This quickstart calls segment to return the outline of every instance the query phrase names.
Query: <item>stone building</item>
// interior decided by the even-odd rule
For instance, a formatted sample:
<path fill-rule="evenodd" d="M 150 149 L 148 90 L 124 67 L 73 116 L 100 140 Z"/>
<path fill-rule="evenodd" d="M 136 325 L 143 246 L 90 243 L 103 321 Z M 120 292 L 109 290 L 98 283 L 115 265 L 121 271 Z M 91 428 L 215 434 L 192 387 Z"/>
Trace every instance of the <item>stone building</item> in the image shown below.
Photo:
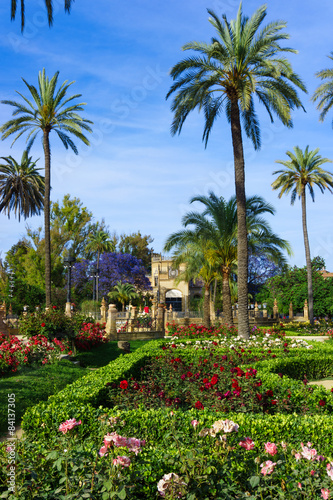
<path fill-rule="evenodd" d="M 185 264 L 181 264 L 179 269 L 175 269 L 172 264 L 172 260 L 164 257 L 160 254 L 153 254 L 152 257 L 150 282 L 153 289 L 153 293 L 158 303 L 165 303 L 168 309 L 171 305 L 173 311 L 181 312 L 190 311 L 190 302 L 192 298 L 199 299 L 201 298 L 202 286 L 199 282 L 188 282 L 182 281 L 178 284 L 175 283 L 179 273 L 185 269 Z"/>

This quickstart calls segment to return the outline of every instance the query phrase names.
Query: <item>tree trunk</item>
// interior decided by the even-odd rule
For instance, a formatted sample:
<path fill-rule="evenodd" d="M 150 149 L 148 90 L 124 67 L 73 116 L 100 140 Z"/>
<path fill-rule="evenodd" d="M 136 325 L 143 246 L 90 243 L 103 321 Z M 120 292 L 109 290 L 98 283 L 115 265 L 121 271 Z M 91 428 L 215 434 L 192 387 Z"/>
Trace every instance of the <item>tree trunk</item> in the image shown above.
<path fill-rule="evenodd" d="M 231 126 L 234 161 L 237 210 L 237 231 L 238 245 L 237 249 L 238 267 L 238 335 L 244 338 L 249 338 L 248 298 L 248 249 L 247 238 L 246 215 L 245 175 L 245 170 L 239 108 L 236 96 L 234 99 L 231 99 Z"/>
<path fill-rule="evenodd" d="M 222 282 L 223 304 L 223 320 L 225 324 L 232 325 L 233 323 L 232 310 L 231 297 L 229 281 L 229 277 L 230 273 L 229 268 L 225 266 L 223 266 L 222 271 L 222 276 L 223 280 Z"/>
<path fill-rule="evenodd" d="M 50 307 L 51 303 L 51 254 L 50 231 L 50 162 L 50 157 L 49 130 L 45 129 L 43 132 L 43 144 L 45 159 L 45 184 L 44 207 L 45 252 L 45 287 L 46 307 Z"/>
<path fill-rule="evenodd" d="M 309 317 L 310 323 L 312 326 L 314 322 L 313 313 L 313 296 L 312 273 L 312 267 L 310 254 L 310 250 L 308 236 L 307 228 L 306 205 L 306 199 L 305 186 L 303 186 L 302 191 L 301 199 L 302 209 L 302 220 L 304 240 L 305 251 L 307 272 L 308 290 L 308 299 Z"/>
<path fill-rule="evenodd" d="M 204 299 L 203 314 L 203 321 L 204 325 L 206 328 L 210 328 L 210 286 L 206 284 L 205 285 Z"/>

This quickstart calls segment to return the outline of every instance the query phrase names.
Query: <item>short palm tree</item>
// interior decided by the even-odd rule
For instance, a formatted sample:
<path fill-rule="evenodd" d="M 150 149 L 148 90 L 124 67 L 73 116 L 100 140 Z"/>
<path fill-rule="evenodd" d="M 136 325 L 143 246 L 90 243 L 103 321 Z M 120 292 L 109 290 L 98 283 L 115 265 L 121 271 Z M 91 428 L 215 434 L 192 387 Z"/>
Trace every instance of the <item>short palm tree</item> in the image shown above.
<path fill-rule="evenodd" d="M 45 161 L 45 185 L 44 208 L 45 232 L 45 275 L 46 307 L 51 304 L 51 264 L 50 241 L 50 170 L 51 164 L 50 135 L 51 131 L 56 132 L 66 149 L 71 148 L 76 155 L 78 151 L 73 141 L 68 134 L 73 135 L 89 146 L 89 142 L 83 132 L 87 131 L 91 132 L 91 121 L 81 118 L 80 113 L 85 103 L 74 104 L 72 100 L 81 97 L 81 93 L 67 97 L 68 88 L 75 82 L 69 83 L 65 82 L 56 90 L 59 71 L 50 79 L 45 75 L 45 68 L 38 76 L 38 89 L 23 80 L 31 95 L 32 99 L 28 99 L 22 94 L 17 92 L 25 102 L 23 103 L 8 100 L 0 101 L 14 107 L 13 114 L 14 118 L 5 123 L 0 129 L 3 139 L 13 135 L 15 136 L 13 143 L 23 134 L 27 134 L 28 152 L 40 131 L 43 135 L 43 145 Z"/>
<path fill-rule="evenodd" d="M 327 114 L 333 106 L 333 68 L 330 69 L 325 69 L 316 73 L 317 77 L 324 81 L 316 90 L 312 98 L 313 102 L 318 102 L 317 109 L 321 111 L 319 120 L 323 122 Z M 330 53 L 329 59 L 333 60 L 333 52 Z M 333 119 L 332 121 L 332 128 L 333 126 Z"/>
<path fill-rule="evenodd" d="M 123 283 L 119 280 L 115 286 L 114 286 L 112 291 L 108 293 L 109 298 L 113 300 L 118 300 L 122 305 L 122 310 L 123 312 L 125 308 L 125 304 L 133 299 L 135 299 L 139 296 L 136 290 L 134 285 L 129 283 Z"/>
<path fill-rule="evenodd" d="M 208 196 L 198 196 L 191 198 L 190 203 L 198 201 L 206 207 L 202 213 L 190 212 L 183 217 L 182 222 L 185 229 L 170 235 L 165 243 L 164 250 L 169 252 L 172 248 L 181 249 L 190 243 L 200 241 L 209 242 L 209 261 L 219 268 L 219 273 L 222 279 L 224 321 L 228 324 L 233 323 L 230 287 L 230 276 L 238 267 L 237 222 L 237 209 L 236 198 L 232 197 L 228 202 L 222 197 L 218 198 L 214 193 L 210 192 Z M 246 205 L 248 244 L 254 252 L 259 246 L 262 252 L 279 262 L 285 262 L 281 250 L 285 250 L 290 253 L 289 244 L 274 234 L 266 220 L 260 216 L 264 213 L 274 213 L 274 208 L 260 197 L 254 196 L 247 199 Z M 187 229 L 188 226 L 194 226 L 194 229 Z"/>
<path fill-rule="evenodd" d="M 45 0 L 45 5 L 47 10 L 48 20 L 49 26 L 52 26 L 53 22 L 53 9 L 52 0 Z M 24 0 L 20 0 L 21 14 L 21 31 L 23 32 L 24 31 L 25 23 L 25 4 Z M 11 20 L 14 20 L 16 16 L 17 10 L 17 0 L 11 0 Z M 64 0 L 64 4 L 65 12 L 69 13 L 71 8 L 71 4 L 75 1 L 73 0 Z"/>
<path fill-rule="evenodd" d="M 171 109 L 175 112 L 171 130 L 172 134 L 180 133 L 183 125 L 190 112 L 197 108 L 204 111 L 205 123 L 203 138 L 206 146 L 215 120 L 224 112 L 230 125 L 232 138 L 237 206 L 238 255 L 239 335 L 249 337 L 247 283 L 248 255 L 246 221 L 245 171 L 241 120 L 246 135 L 251 139 L 256 150 L 260 148 L 260 128 L 254 105 L 254 96 L 263 104 L 272 122 L 274 113 L 287 127 L 292 127 L 291 110 L 302 107 L 296 88 L 306 91 L 305 87 L 298 75 L 294 73 L 290 64 L 283 54 L 296 52 L 288 47 L 281 47 L 280 41 L 288 39 L 289 35 L 282 31 L 286 23 L 279 21 L 262 26 L 266 13 L 266 6 L 262 6 L 249 18 L 243 15 L 241 3 L 236 18 L 229 23 L 225 15 L 220 19 L 213 11 L 207 10 L 210 15 L 209 21 L 216 30 L 216 36 L 212 38 L 211 43 L 191 42 L 183 46 L 183 50 L 191 50 L 197 53 L 181 61 L 172 68 L 171 75 L 175 82 L 168 93 L 167 98 L 176 92 Z"/>
<path fill-rule="evenodd" d="M 272 184 L 274 190 L 280 189 L 279 198 L 284 194 L 289 194 L 291 191 L 291 204 L 293 205 L 297 196 L 301 198 L 302 212 L 302 221 L 306 261 L 307 270 L 308 292 L 309 320 L 313 325 L 313 301 L 312 270 L 307 226 L 306 203 L 306 186 L 314 202 L 314 186 L 318 186 L 322 193 L 326 188 L 333 193 L 333 178 L 330 172 L 319 167 L 323 164 L 332 161 L 318 154 L 319 148 L 309 152 L 309 145 L 305 148 L 304 152 L 296 145 L 294 152 L 288 151 L 286 153 L 290 160 L 278 160 L 275 162 L 285 166 L 287 169 L 274 171 L 272 175 L 279 175 Z"/>
<path fill-rule="evenodd" d="M 188 282 L 192 279 L 200 279 L 203 283 L 204 293 L 203 316 L 203 323 L 208 329 L 210 326 L 210 289 L 212 282 L 217 278 L 217 269 L 214 254 L 214 249 L 211 247 L 210 242 L 198 235 L 197 239 L 193 238 L 191 242 L 182 247 L 181 244 L 173 255 L 173 264 L 177 269 L 182 264 L 186 264 L 185 269 L 179 273 L 175 281 L 176 284 L 182 281 Z"/>
<path fill-rule="evenodd" d="M 34 215 L 39 215 L 43 209 L 44 191 L 44 177 L 39 174 L 39 169 L 35 167 L 38 160 L 34 161 L 28 156 L 28 152 L 24 150 L 20 164 L 11 156 L 0 158 L 7 163 L 0 164 L 0 212 L 8 213 L 8 219 L 10 216 L 10 212 L 14 209 L 15 218 L 17 215 L 19 222 L 21 215 L 25 218 Z"/>
<path fill-rule="evenodd" d="M 115 246 L 113 242 L 109 238 L 109 234 L 102 230 L 97 230 L 89 235 L 89 241 L 86 246 L 86 250 L 91 251 L 97 254 L 97 261 L 96 265 L 97 271 L 99 268 L 99 262 L 101 254 L 107 252 L 111 252 L 115 250 Z M 96 277 L 96 299 L 98 302 L 98 277 Z"/>

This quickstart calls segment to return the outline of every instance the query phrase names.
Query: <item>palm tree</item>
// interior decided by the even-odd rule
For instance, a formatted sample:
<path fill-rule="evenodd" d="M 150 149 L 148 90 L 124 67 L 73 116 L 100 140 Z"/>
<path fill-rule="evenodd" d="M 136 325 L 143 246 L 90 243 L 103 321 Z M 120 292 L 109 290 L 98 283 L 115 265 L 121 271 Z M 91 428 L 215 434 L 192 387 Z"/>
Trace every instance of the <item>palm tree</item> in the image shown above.
<path fill-rule="evenodd" d="M 217 197 L 214 193 L 210 192 L 208 197 L 204 196 L 196 196 L 191 199 L 190 203 L 197 201 L 201 202 L 205 207 L 203 213 L 191 212 L 183 216 L 182 225 L 186 228 L 170 235 L 165 243 L 164 250 L 169 251 L 173 248 L 182 249 L 189 243 L 201 241 L 209 242 L 209 260 L 218 266 L 222 277 L 223 305 L 224 320 L 228 325 L 233 323 L 230 287 L 230 279 L 231 273 L 236 271 L 239 261 L 237 239 L 237 204 L 234 196 L 228 201 Z M 252 251 L 256 251 L 257 248 L 277 262 L 286 262 L 280 250 L 285 250 L 290 254 L 290 247 L 288 243 L 274 234 L 266 220 L 260 216 L 264 213 L 274 214 L 274 208 L 260 197 L 254 196 L 247 199 L 246 204 L 246 213 L 248 241 Z M 193 224 L 194 229 L 186 229 Z"/>
<path fill-rule="evenodd" d="M 100 254 L 106 252 L 111 252 L 115 250 L 115 246 L 113 242 L 109 238 L 109 234 L 102 230 L 97 230 L 89 235 L 89 241 L 86 246 L 86 250 L 98 253 L 97 254 L 97 259 L 96 268 L 97 272 L 96 279 L 96 284 L 93 286 L 96 286 L 96 299 L 98 302 L 98 274 L 99 266 Z"/>
<path fill-rule="evenodd" d="M 277 178 L 272 184 L 273 189 L 280 189 L 279 198 L 281 198 L 284 193 L 288 195 L 291 191 L 291 204 L 293 205 L 297 196 L 301 198 L 302 212 L 302 221 L 306 261 L 307 270 L 308 292 L 309 319 L 311 324 L 313 324 L 313 303 L 312 270 L 307 226 L 306 205 L 306 188 L 307 186 L 312 199 L 314 202 L 314 192 L 313 187 L 317 185 L 322 193 L 326 188 L 332 193 L 333 183 L 333 178 L 331 172 L 321 169 L 320 165 L 332 161 L 318 154 L 319 148 L 309 152 L 309 146 L 306 147 L 304 152 L 296 145 L 293 152 L 289 151 L 285 152 L 290 159 L 285 161 L 279 160 L 275 162 L 284 165 L 286 169 L 273 172 L 273 175 L 279 174 Z"/>
<path fill-rule="evenodd" d="M 45 0 L 45 4 L 47 11 L 48 18 L 48 22 L 49 26 L 52 26 L 53 22 L 53 9 L 52 0 Z M 25 5 L 24 0 L 20 0 L 21 14 L 21 31 L 23 32 L 24 31 L 25 23 Z M 11 20 L 15 20 L 16 15 L 17 11 L 17 0 L 11 0 Z M 64 4 L 65 12 L 69 13 L 71 8 L 71 5 L 74 0 L 64 0 Z"/>
<path fill-rule="evenodd" d="M 174 282 L 177 284 L 182 281 L 188 282 L 192 279 L 198 279 L 203 282 L 204 294 L 203 317 L 204 326 L 208 328 L 210 327 L 210 286 L 217 276 L 217 270 L 214 255 L 214 250 L 211 246 L 210 242 L 198 235 L 197 239 L 193 238 L 191 242 L 187 243 L 184 247 L 181 244 L 177 249 L 173 256 L 173 265 L 177 268 L 184 262 L 186 265 L 185 269 L 179 273 Z"/>
<path fill-rule="evenodd" d="M 10 218 L 10 212 L 14 210 L 15 217 L 18 216 L 19 222 L 21 214 L 25 218 L 34 215 L 39 215 L 43 208 L 44 188 L 44 178 L 39 173 L 39 169 L 35 168 L 38 160 L 32 162 L 32 157 L 28 157 L 28 152 L 24 150 L 20 164 L 11 156 L 0 158 L 7 163 L 0 165 L 0 212 L 8 213 L 8 218 Z"/>
<path fill-rule="evenodd" d="M 321 111 L 319 120 L 323 122 L 328 112 L 333 106 L 333 69 L 326 69 L 316 73 L 317 77 L 324 81 L 316 90 L 311 99 L 315 102 L 319 100 L 317 107 L 317 109 Z M 333 50 L 328 58 L 333 60 Z M 333 119 L 332 121 L 332 128 L 333 126 Z"/>
<path fill-rule="evenodd" d="M 172 68 L 171 75 L 175 82 L 168 93 L 167 98 L 176 92 L 171 109 L 175 112 L 171 130 L 172 135 L 180 132 L 189 113 L 196 108 L 204 110 L 205 120 L 203 139 L 206 146 L 215 120 L 224 110 L 231 129 L 234 161 L 236 196 L 237 202 L 239 318 L 239 331 L 241 336 L 249 337 L 247 286 L 248 253 L 247 244 L 246 217 L 245 176 L 241 120 L 246 134 L 252 141 L 255 149 L 260 149 L 260 128 L 254 105 L 254 95 L 263 104 L 271 120 L 274 114 L 288 127 L 292 127 L 291 109 L 303 107 L 297 95 L 297 88 L 307 91 L 298 75 L 294 73 L 288 60 L 280 54 L 286 52 L 296 52 L 290 48 L 282 48 L 278 42 L 290 38 L 282 30 L 287 24 L 279 21 L 262 26 L 266 13 L 266 6 L 260 7 L 250 18 L 243 16 L 241 3 L 236 18 L 229 23 L 225 15 L 220 19 L 213 11 L 207 10 L 211 17 L 209 21 L 216 30 L 217 37 L 212 38 L 211 44 L 191 42 L 183 46 L 183 50 L 192 50 L 199 53 L 181 61 Z"/>
<path fill-rule="evenodd" d="M 115 286 L 114 286 L 112 291 L 108 293 L 109 298 L 114 300 L 118 300 L 122 305 L 122 311 L 124 311 L 126 302 L 128 302 L 138 297 L 138 293 L 137 293 L 134 285 L 129 283 L 123 283 L 119 280 Z"/>
<path fill-rule="evenodd" d="M 82 118 L 79 114 L 83 109 L 84 103 L 73 104 L 72 100 L 81 97 L 81 93 L 67 97 L 67 90 L 74 82 L 69 83 L 65 82 L 56 90 L 59 72 L 55 73 L 51 80 L 45 75 L 45 69 L 38 75 L 38 90 L 23 79 L 31 94 L 32 100 L 17 92 L 26 102 L 22 103 L 6 100 L 0 102 L 14 106 L 13 114 L 14 118 L 5 123 L 0 129 L 3 140 L 13 134 L 16 136 L 13 143 L 22 135 L 27 132 L 28 152 L 40 130 L 43 135 L 43 145 L 45 160 L 45 185 L 44 208 L 45 230 L 45 275 L 46 307 L 51 304 L 51 265 L 50 242 L 50 178 L 51 154 L 49 137 L 52 130 L 56 132 L 66 149 L 71 148 L 76 155 L 78 151 L 68 133 L 73 135 L 89 146 L 89 142 L 82 131 L 91 131 L 90 125 L 91 121 Z"/>

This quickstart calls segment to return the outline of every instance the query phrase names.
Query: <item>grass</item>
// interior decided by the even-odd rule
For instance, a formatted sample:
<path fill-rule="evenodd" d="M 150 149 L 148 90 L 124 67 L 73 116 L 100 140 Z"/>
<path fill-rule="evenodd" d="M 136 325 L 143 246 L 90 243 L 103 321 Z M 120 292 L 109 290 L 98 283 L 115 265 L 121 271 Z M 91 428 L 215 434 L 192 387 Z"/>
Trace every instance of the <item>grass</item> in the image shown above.
<path fill-rule="evenodd" d="M 117 348 L 117 342 L 108 342 L 110 343 L 101 345 L 91 351 L 81 352 L 76 355 L 76 359 L 80 361 L 80 365 L 74 365 L 71 361 L 63 360 L 51 365 L 47 365 L 35 367 L 23 367 L 19 372 L 0 378 L 0 399 L 2 402 L 0 410 L 0 437 L 6 434 L 8 429 L 7 404 L 8 394 L 15 394 L 15 424 L 19 425 L 22 417 L 27 408 L 35 405 L 41 401 L 46 401 L 48 397 L 62 390 L 66 385 L 70 384 L 79 378 L 89 373 L 90 369 L 96 369 L 106 365 L 124 352 Z M 132 352 L 148 341 L 141 341 L 139 340 L 130 342 Z"/>

